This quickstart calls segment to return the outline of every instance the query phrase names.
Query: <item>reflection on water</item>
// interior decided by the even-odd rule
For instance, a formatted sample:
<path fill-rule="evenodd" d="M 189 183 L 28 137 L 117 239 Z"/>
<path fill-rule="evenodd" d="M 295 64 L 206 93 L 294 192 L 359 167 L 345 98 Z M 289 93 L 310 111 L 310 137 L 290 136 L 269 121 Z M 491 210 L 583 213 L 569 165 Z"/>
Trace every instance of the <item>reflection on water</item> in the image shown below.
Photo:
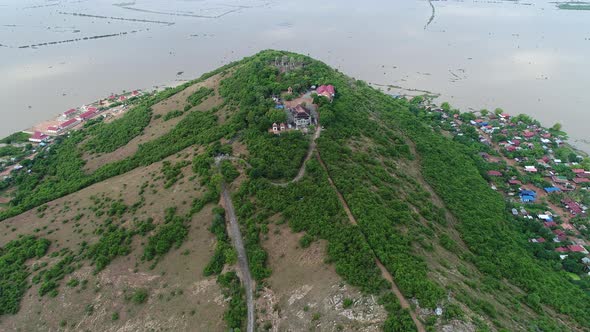
<path fill-rule="evenodd" d="M 194 77 L 228 62 L 267 48 L 285 49 L 313 56 L 359 79 L 385 86 L 395 86 L 441 94 L 441 100 L 447 100 L 464 110 L 500 107 L 511 113 L 529 113 L 547 125 L 560 121 L 575 141 L 589 139 L 585 126 L 589 121 L 587 92 L 590 70 L 585 61 L 590 53 L 590 10 L 560 10 L 550 1 L 473 1 L 369 0 L 361 2 L 349 0 L 316 1 L 302 0 L 209 0 L 196 1 L 176 0 L 94 0 L 4 0 L 0 6 L 0 137 L 74 106 L 123 90 L 152 87 Z M 577 142 L 579 146 L 590 151 L 590 143 Z"/>

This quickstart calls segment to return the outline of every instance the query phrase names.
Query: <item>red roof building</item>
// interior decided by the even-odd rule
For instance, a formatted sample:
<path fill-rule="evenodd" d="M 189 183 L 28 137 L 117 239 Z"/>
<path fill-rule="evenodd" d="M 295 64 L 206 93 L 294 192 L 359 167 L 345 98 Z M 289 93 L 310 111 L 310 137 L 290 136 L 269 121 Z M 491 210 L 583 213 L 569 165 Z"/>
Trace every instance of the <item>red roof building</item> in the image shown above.
<path fill-rule="evenodd" d="M 502 176 L 502 173 L 498 171 L 494 170 L 489 170 L 487 174 L 490 176 L 493 176 L 498 177 Z"/>
<path fill-rule="evenodd" d="M 578 177 L 577 177 L 573 179 L 573 182 L 577 184 L 588 183 L 590 183 L 590 178 Z"/>
<path fill-rule="evenodd" d="M 518 180 L 512 179 L 507 182 L 511 185 L 522 185 L 522 182 Z"/>
<path fill-rule="evenodd" d="M 578 215 L 583 213 L 583 211 L 577 202 L 576 202 L 569 198 L 565 198 L 567 199 L 563 199 L 562 202 L 570 211 L 573 215 Z"/>
<path fill-rule="evenodd" d="M 79 123 L 79 120 L 75 118 L 68 120 L 60 124 L 60 130 L 67 129 Z"/>
<path fill-rule="evenodd" d="M 543 243 L 547 241 L 542 237 L 536 239 L 537 243 Z"/>
<path fill-rule="evenodd" d="M 572 172 L 576 174 L 584 173 L 586 171 L 583 169 L 572 169 Z"/>
<path fill-rule="evenodd" d="M 29 139 L 30 143 L 31 142 L 39 143 L 45 141 L 48 137 L 48 136 L 38 131 L 35 131 L 31 137 Z"/>
<path fill-rule="evenodd" d="M 87 120 L 91 118 L 96 114 L 97 110 L 97 108 L 93 107 L 89 107 L 87 111 L 79 115 L 77 119 L 81 121 Z"/>
<path fill-rule="evenodd" d="M 544 227 L 550 228 L 557 227 L 557 224 L 553 221 L 547 221 L 549 222 L 544 222 Z"/>
<path fill-rule="evenodd" d="M 69 109 L 69 110 L 64 112 L 64 116 L 70 116 L 76 112 L 78 110 L 74 109 Z"/>
<path fill-rule="evenodd" d="M 559 247 L 554 250 L 557 252 L 564 253 L 569 251 L 568 248 L 564 247 Z"/>
<path fill-rule="evenodd" d="M 119 98 L 119 102 L 120 100 L 121 102 L 126 100 L 127 98 L 124 96 L 120 96 Z"/>
<path fill-rule="evenodd" d="M 335 96 L 335 89 L 333 85 L 320 85 L 322 86 L 318 87 L 316 91 L 318 95 L 321 95 L 331 99 Z"/>
<path fill-rule="evenodd" d="M 527 138 L 531 138 L 535 136 L 536 134 L 533 132 L 528 131 L 524 131 L 523 134 L 524 137 Z"/>
<path fill-rule="evenodd" d="M 587 252 L 587 251 L 583 246 L 579 245 L 568 245 L 567 248 L 569 251 L 574 252 Z"/>

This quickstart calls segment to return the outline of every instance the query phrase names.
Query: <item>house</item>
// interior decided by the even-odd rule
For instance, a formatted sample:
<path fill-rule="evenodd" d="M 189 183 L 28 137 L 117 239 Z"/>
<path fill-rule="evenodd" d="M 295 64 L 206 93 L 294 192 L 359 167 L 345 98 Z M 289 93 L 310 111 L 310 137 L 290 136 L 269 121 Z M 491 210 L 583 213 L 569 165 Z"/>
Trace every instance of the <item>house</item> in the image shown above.
<path fill-rule="evenodd" d="M 566 198 L 561 201 L 564 206 L 569 210 L 571 214 L 575 215 L 579 215 L 584 213 L 584 212 L 578 203 L 569 198 Z"/>
<path fill-rule="evenodd" d="M 555 251 L 560 253 L 564 253 L 569 251 L 568 248 L 564 247 L 559 247 L 555 249 Z"/>
<path fill-rule="evenodd" d="M 518 216 L 518 210 L 516 208 L 512 208 L 512 211 L 511 211 L 514 216 Z"/>
<path fill-rule="evenodd" d="M 534 239 L 534 238 L 530 240 L 530 242 L 535 243 L 544 243 L 547 241 L 542 237 L 541 237 Z"/>
<path fill-rule="evenodd" d="M 50 126 L 47 128 L 47 132 L 51 134 L 56 134 L 58 133 L 60 129 L 59 126 Z"/>
<path fill-rule="evenodd" d="M 60 132 L 64 130 L 68 129 L 76 125 L 81 122 L 76 118 L 74 118 L 60 124 L 59 126 L 59 130 Z"/>
<path fill-rule="evenodd" d="M 559 242 L 564 241 L 567 239 L 566 233 L 561 230 L 557 229 L 552 231 L 556 236 L 553 241 L 555 242 Z"/>
<path fill-rule="evenodd" d="M 588 254 L 588 252 L 583 246 L 579 245 L 568 245 L 567 248 L 569 251 L 574 252 L 578 252 L 586 254 Z"/>
<path fill-rule="evenodd" d="M 524 168 L 525 172 L 532 173 L 537 173 L 538 171 L 536 167 L 534 166 L 525 166 Z"/>
<path fill-rule="evenodd" d="M 587 178 L 578 177 L 574 178 L 573 182 L 577 184 L 588 183 L 590 183 L 590 178 Z"/>
<path fill-rule="evenodd" d="M 48 136 L 38 131 L 35 131 L 31 137 L 29 139 L 30 142 L 39 143 L 43 142 L 47 140 Z"/>
<path fill-rule="evenodd" d="M 535 136 L 536 135 L 535 132 L 530 132 L 532 131 L 525 130 L 523 133 L 523 137 L 527 139 L 529 139 Z"/>
<path fill-rule="evenodd" d="M 335 94 L 335 89 L 333 85 L 321 85 L 316 89 L 316 93 L 321 96 L 323 96 L 331 100 L 334 98 Z"/>
<path fill-rule="evenodd" d="M 537 195 L 535 191 L 531 190 L 521 190 L 520 195 L 524 195 L 536 197 L 536 195 Z"/>
<path fill-rule="evenodd" d="M 511 185 L 518 185 L 518 186 L 522 185 L 522 182 L 518 180 L 514 179 L 512 179 L 508 181 L 508 184 Z"/>
<path fill-rule="evenodd" d="M 556 187 L 547 187 L 543 189 L 548 193 L 552 193 L 562 191 L 558 188 Z"/>
<path fill-rule="evenodd" d="M 83 113 L 79 115 L 76 119 L 80 121 L 84 121 L 89 119 L 95 116 L 98 110 L 94 107 L 89 107 L 86 112 Z"/>
<path fill-rule="evenodd" d="M 542 220 L 549 221 L 547 222 L 553 221 L 553 217 L 551 215 L 547 214 L 540 214 L 539 213 L 538 218 Z"/>
<path fill-rule="evenodd" d="M 284 123 L 276 124 L 278 123 L 273 123 L 272 128 L 269 130 L 276 135 L 280 135 L 280 133 L 286 131 L 287 129 L 287 125 Z"/>
<path fill-rule="evenodd" d="M 566 177 L 562 176 L 552 176 L 551 178 L 554 183 L 568 183 L 568 179 Z"/>
<path fill-rule="evenodd" d="M 491 170 L 487 173 L 489 176 L 500 177 L 503 175 L 501 172 L 495 170 Z"/>
<path fill-rule="evenodd" d="M 69 109 L 69 110 L 64 112 L 63 115 L 64 117 L 68 118 L 74 115 L 74 112 L 75 114 L 77 110 L 75 109 Z"/>
<path fill-rule="evenodd" d="M 590 265 L 590 258 L 586 257 L 583 257 L 581 260 L 584 265 Z"/>
<path fill-rule="evenodd" d="M 289 123 L 294 123 L 297 130 L 298 129 L 306 128 L 311 125 L 315 124 L 315 120 L 312 115 L 311 111 L 307 109 L 300 104 L 295 107 L 289 110 Z"/>
<path fill-rule="evenodd" d="M 547 221 L 549 222 L 544 222 L 543 225 L 544 227 L 549 228 L 553 228 L 557 227 L 557 224 L 553 221 Z"/>
<path fill-rule="evenodd" d="M 536 198 L 532 196 L 526 195 L 521 195 L 520 198 L 521 196 L 521 201 L 524 203 L 534 202 Z"/>
<path fill-rule="evenodd" d="M 572 172 L 577 175 L 577 174 L 581 174 L 585 173 L 585 170 L 583 169 L 572 169 Z"/>

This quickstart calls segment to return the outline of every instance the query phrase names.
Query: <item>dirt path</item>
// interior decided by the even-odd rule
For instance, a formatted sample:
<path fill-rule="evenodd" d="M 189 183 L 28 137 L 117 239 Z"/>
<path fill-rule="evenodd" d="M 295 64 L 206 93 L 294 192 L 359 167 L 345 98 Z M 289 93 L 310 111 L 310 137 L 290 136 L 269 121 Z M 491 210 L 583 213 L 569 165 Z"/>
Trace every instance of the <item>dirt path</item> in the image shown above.
<path fill-rule="evenodd" d="M 307 152 L 307 154 L 299 170 L 297 175 L 290 181 L 286 182 L 271 182 L 273 185 L 285 187 L 290 183 L 294 183 L 300 181 L 304 177 L 306 168 L 305 166 L 313 154 L 314 150 L 316 150 L 317 145 L 316 141 L 320 136 L 322 130 L 320 125 L 318 124 L 315 132 Z"/>
<path fill-rule="evenodd" d="M 253 282 L 249 266 L 248 260 L 241 233 L 230 194 L 225 183 L 222 180 L 221 184 L 223 203 L 227 215 L 229 220 L 229 235 L 237 252 L 238 258 L 238 264 L 242 277 L 242 282 L 244 286 L 246 294 L 247 310 L 247 332 L 254 332 L 255 316 L 254 311 Z M 230 159 L 233 157 L 224 156 L 216 158 L 215 162 L 218 167 L 222 159 Z"/>
<path fill-rule="evenodd" d="M 394 281 L 393 277 L 389 271 L 385 267 L 374 252 L 373 253 L 375 257 L 376 263 L 380 270 L 383 278 L 384 278 L 390 282 L 392 286 L 392 290 L 394 294 L 398 299 L 402 308 L 407 309 L 410 314 L 413 321 L 417 328 L 417 332 L 426 332 L 426 331 L 422 323 L 418 318 L 414 311 L 412 310 L 409 302 L 401 292 Z M 329 183 L 337 195 L 339 200 L 343 206 L 351 224 L 358 225 L 358 224 L 347 203 L 343 196 L 334 183 L 322 158 L 318 150 L 317 158 L 321 165 L 327 173 Z"/>

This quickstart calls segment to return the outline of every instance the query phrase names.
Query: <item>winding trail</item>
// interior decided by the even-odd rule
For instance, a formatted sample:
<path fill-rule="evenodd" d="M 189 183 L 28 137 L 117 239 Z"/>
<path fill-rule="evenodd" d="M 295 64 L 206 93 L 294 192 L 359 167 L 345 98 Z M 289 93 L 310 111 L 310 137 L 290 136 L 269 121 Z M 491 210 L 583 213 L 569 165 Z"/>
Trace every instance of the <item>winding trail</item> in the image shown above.
<path fill-rule="evenodd" d="M 223 204 L 229 220 L 229 235 L 237 252 L 238 258 L 238 264 L 242 277 L 242 282 L 244 286 L 246 294 L 247 310 L 247 332 L 254 332 L 255 318 L 254 309 L 253 282 L 250 270 L 246 251 L 243 243 L 242 236 L 231 197 L 227 186 L 222 179 L 221 185 Z M 220 161 L 224 159 L 232 159 L 232 157 L 223 156 L 216 158 L 215 164 L 219 166 Z"/>
<path fill-rule="evenodd" d="M 412 309 L 409 302 L 401 292 L 396 284 L 392 275 L 384 266 L 372 248 L 371 249 L 375 257 L 376 263 L 380 270 L 383 278 L 390 282 L 392 286 L 392 291 L 399 301 L 402 308 L 407 309 L 416 327 L 418 332 L 426 332 L 426 329 L 415 313 Z M 344 197 L 336 186 L 329 172 L 327 167 L 321 157 L 318 149 L 317 151 L 317 158 L 319 162 L 328 175 L 328 180 L 331 186 L 337 195 L 339 200 L 344 208 L 345 211 L 351 224 L 358 225 L 356 219 L 352 213 Z M 360 232 L 362 234 L 366 237 L 363 231 Z"/>
<path fill-rule="evenodd" d="M 319 124 L 315 131 L 313 136 L 312 141 L 309 146 L 306 156 L 303 161 L 297 175 L 290 181 L 286 182 L 271 182 L 272 185 L 285 187 L 290 183 L 294 183 L 299 181 L 303 178 L 305 174 L 306 164 L 310 159 L 317 147 L 316 141 L 320 137 L 322 128 Z"/>

